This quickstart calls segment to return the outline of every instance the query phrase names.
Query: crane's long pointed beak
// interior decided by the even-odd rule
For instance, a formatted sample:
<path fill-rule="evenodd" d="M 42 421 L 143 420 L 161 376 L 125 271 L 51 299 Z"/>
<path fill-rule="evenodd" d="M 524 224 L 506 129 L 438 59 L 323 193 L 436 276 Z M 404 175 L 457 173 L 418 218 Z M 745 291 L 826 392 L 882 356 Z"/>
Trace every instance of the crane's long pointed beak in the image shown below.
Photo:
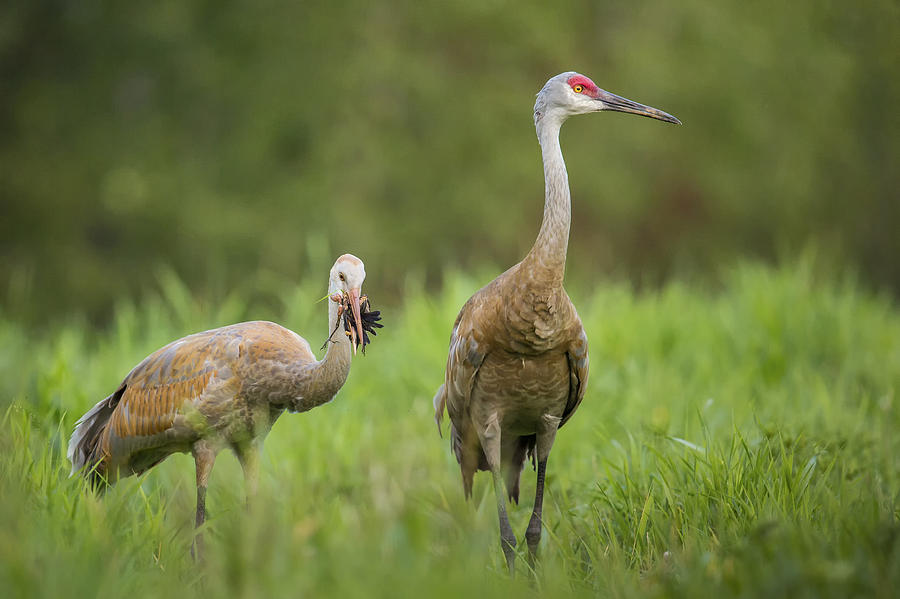
<path fill-rule="evenodd" d="M 600 90 L 597 100 L 603 104 L 602 110 L 618 111 L 656 119 L 675 124 L 682 124 L 677 118 L 665 112 L 633 101 L 611 93 L 604 90 Z"/>
<path fill-rule="evenodd" d="M 353 288 L 348 291 L 349 300 L 354 320 L 357 338 L 361 342 L 363 339 L 363 332 L 361 315 L 360 310 L 360 300 L 361 290 L 358 288 Z M 352 343 L 354 352 L 355 354 L 356 346 L 356 342 Z"/>

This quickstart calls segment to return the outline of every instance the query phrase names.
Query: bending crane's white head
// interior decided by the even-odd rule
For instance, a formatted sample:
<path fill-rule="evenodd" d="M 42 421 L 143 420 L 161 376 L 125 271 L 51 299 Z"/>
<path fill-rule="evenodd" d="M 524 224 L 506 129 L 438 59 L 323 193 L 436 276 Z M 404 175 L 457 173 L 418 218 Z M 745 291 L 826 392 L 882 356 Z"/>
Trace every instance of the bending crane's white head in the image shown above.
<path fill-rule="evenodd" d="M 575 72 L 565 72 L 551 78 L 538 94 L 534 109 L 535 124 L 545 119 L 551 119 L 561 123 L 570 116 L 606 110 L 624 112 L 652 118 L 676 124 L 681 124 L 677 118 L 657 109 L 634 102 L 601 89 L 589 78 Z"/>
<path fill-rule="evenodd" d="M 337 259 L 330 271 L 329 284 L 329 294 L 348 292 L 355 289 L 359 294 L 366 275 L 364 265 L 362 261 L 357 257 L 351 254 L 344 254 Z"/>
<path fill-rule="evenodd" d="M 329 293 L 331 300 L 340 303 L 345 293 L 349 298 L 349 302 L 355 321 L 359 340 L 363 338 L 362 323 L 360 312 L 360 302 L 361 288 L 366 276 L 364 265 L 360 259 L 351 254 L 344 254 L 338 258 L 331 269 L 329 279 Z"/>

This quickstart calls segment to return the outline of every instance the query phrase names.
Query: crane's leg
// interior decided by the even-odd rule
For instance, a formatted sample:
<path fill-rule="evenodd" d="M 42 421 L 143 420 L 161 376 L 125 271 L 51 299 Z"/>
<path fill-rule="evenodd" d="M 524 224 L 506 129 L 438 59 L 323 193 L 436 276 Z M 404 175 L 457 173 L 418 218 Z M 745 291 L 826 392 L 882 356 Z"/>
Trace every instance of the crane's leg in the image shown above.
<path fill-rule="evenodd" d="M 243 471 L 245 482 L 245 491 L 247 507 L 251 508 L 254 503 L 258 488 L 259 464 L 260 444 L 254 440 L 239 447 L 238 451 L 236 452 Z"/>
<path fill-rule="evenodd" d="M 479 431 L 479 436 L 493 479 L 494 492 L 496 501 L 499 521 L 501 544 L 511 576 L 514 572 L 516 538 L 509 521 L 506 509 L 506 491 L 501 469 L 501 430 L 496 413 L 489 418 L 485 428 Z"/>
<path fill-rule="evenodd" d="M 206 520 L 206 494 L 209 477 L 215 461 L 216 451 L 206 442 L 202 440 L 194 444 L 192 448 L 192 454 L 195 460 L 196 468 L 197 492 L 197 501 L 195 526 L 198 530 Z M 199 561 L 203 551 L 203 542 L 202 531 L 196 530 L 191 552 L 193 557 Z"/>
<path fill-rule="evenodd" d="M 545 415 L 542 420 L 543 428 L 536 435 L 537 480 L 534 507 L 525 536 L 529 551 L 529 563 L 534 566 L 542 533 L 542 508 L 547 460 L 559 426 L 560 418 L 549 415 Z"/>

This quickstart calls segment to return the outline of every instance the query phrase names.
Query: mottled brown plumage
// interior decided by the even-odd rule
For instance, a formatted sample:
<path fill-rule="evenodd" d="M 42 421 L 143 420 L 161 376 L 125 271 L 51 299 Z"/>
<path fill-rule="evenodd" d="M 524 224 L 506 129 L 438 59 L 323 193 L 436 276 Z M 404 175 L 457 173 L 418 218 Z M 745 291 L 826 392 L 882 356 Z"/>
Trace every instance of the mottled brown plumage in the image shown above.
<path fill-rule="evenodd" d="M 588 371 L 587 339 L 575 308 L 562 286 L 542 282 L 530 256 L 474 294 L 460 311 L 452 332 L 445 385 L 438 393 L 436 418 L 440 421 L 445 406 L 450 417 L 452 447 L 461 465 L 465 494 L 470 496 L 474 471 L 491 469 L 477 435 L 477 425 L 485 426 L 492 418 L 502 425 L 501 453 L 509 498 L 517 502 L 520 473 L 526 457 L 533 457 L 538 429 L 557 429 L 572 415 L 583 397 Z M 549 418 L 547 426 L 536 424 Z"/>
<path fill-rule="evenodd" d="M 474 473 L 478 470 L 492 471 L 503 549 L 510 571 L 514 570 L 516 540 L 508 520 L 505 497 L 518 501 L 520 472 L 529 456 L 537 466 L 537 486 L 533 513 L 526 532 L 530 559 L 534 558 L 541 535 L 541 517 L 546 463 L 558 429 L 569 420 L 583 399 L 588 377 L 588 346 L 585 331 L 573 305 L 562 286 L 571 216 L 569 184 L 559 142 L 559 129 L 569 115 L 615 109 L 677 123 L 672 116 L 600 90 L 588 78 L 569 71 L 550 79 L 538 95 L 534 112 L 536 130 L 542 150 L 545 179 L 545 210 L 540 232 L 528 256 L 472 296 L 461 309 L 451 335 L 445 379 L 434 398 L 435 414 L 439 429 L 445 408 L 451 419 L 451 446 L 459 462 L 466 496 L 471 496 Z"/>
<path fill-rule="evenodd" d="M 74 474 L 78 470 L 97 484 L 144 472 L 176 452 L 191 452 L 196 459 L 198 487 L 197 526 L 205 519 L 205 489 L 216 454 L 226 447 L 234 451 L 242 464 L 250 497 L 255 491 L 258 448 L 282 411 L 304 412 L 331 400 L 346 381 L 353 351 L 350 337 L 342 331 L 330 339 L 325 357 L 318 362 L 305 339 L 276 323 L 257 321 L 232 325 L 184 337 L 151 354 L 127 375 L 116 391 L 79 419 L 68 448 Z M 340 256 L 331 270 L 329 293 L 348 303 L 356 322 L 360 322 L 360 289 L 366 274 L 361 260 L 348 254 Z M 341 312 L 338 302 L 329 301 L 329 332 L 340 324 Z M 353 332 L 357 340 L 364 338 L 361 326 Z"/>

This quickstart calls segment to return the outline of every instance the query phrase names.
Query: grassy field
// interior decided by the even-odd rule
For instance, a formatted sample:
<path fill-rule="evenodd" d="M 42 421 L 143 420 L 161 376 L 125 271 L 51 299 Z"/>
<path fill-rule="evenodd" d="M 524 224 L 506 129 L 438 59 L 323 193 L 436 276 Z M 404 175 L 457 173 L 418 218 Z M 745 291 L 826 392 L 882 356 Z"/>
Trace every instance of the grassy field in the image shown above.
<path fill-rule="evenodd" d="M 571 291 L 591 339 L 591 378 L 583 405 L 559 436 L 549 463 L 542 564 L 533 575 L 522 558 L 515 581 L 505 575 L 488 475 L 477 476 L 473 502 L 464 502 L 457 465 L 432 421 L 431 398 L 442 376 L 449 329 L 461 303 L 484 281 L 451 275 L 440 296 L 428 296 L 414 279 L 409 282 L 404 306 L 385 311 L 383 332 L 354 364 L 349 381 L 334 402 L 305 414 L 281 416 L 265 444 L 258 505 L 245 509 L 240 469 L 232 455 L 221 454 L 210 487 L 206 561 L 200 567 L 189 558 L 194 502 L 193 465 L 189 456 L 174 456 L 141 478 L 126 479 L 100 498 L 69 474 L 64 450 L 75 418 L 108 393 L 142 357 L 171 339 L 208 327 L 255 317 L 274 318 L 304 335 L 315 348 L 327 333 L 320 280 L 287 289 L 274 309 L 258 310 L 235 295 L 213 306 L 193 300 L 177 281 L 163 277 L 159 298 L 119 306 L 109 329 L 98 331 L 77 318 L 37 336 L 0 316 L 0 586 L 4 596 L 41 597 L 333 596 L 338 597 L 644 596 L 889 597 L 900 587 L 900 311 L 892 300 L 862 291 L 851 277 L 821 275 L 811 259 L 777 269 L 745 264 L 724 272 L 716 289 L 674 283 L 657 292 L 636 293 L 628 286 L 608 282 L 592 293 Z M 527 471 L 520 506 L 511 508 L 511 519 L 521 541 L 530 511 L 535 476 Z"/>

